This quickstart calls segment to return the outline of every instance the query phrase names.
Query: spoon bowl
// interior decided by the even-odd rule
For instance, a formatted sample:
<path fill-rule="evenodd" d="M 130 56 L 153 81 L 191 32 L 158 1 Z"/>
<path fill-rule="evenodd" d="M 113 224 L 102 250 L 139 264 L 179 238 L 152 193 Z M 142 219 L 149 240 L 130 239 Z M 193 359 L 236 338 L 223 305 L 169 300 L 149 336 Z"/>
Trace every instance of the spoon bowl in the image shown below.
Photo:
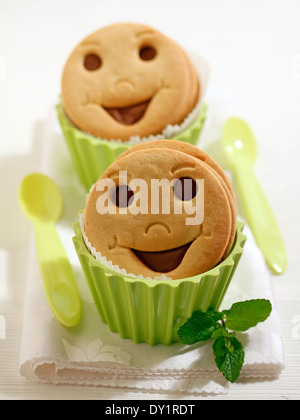
<path fill-rule="evenodd" d="M 63 201 L 59 190 L 55 183 L 49 178 L 41 174 L 30 174 L 21 183 L 19 191 L 19 203 L 22 210 L 28 219 L 33 223 L 37 250 L 37 254 L 46 296 L 49 305 L 57 320 L 63 325 L 68 328 L 75 327 L 79 322 L 81 318 L 81 302 L 76 283 L 75 277 L 60 238 L 56 229 L 55 223 L 59 221 L 63 210 Z"/>
<path fill-rule="evenodd" d="M 234 163 L 239 158 L 246 159 L 249 163 L 253 164 L 257 157 L 257 143 L 252 131 L 246 122 L 236 117 L 231 117 L 226 123 L 223 130 L 223 137 L 222 141 L 225 152 L 229 161 Z"/>
<path fill-rule="evenodd" d="M 63 202 L 61 194 L 57 186 L 46 176 L 39 174 L 31 174 L 22 181 L 19 193 L 19 202 L 24 213 L 33 223 L 37 220 L 50 221 L 54 223 L 58 222 L 62 214 L 63 208 Z"/>

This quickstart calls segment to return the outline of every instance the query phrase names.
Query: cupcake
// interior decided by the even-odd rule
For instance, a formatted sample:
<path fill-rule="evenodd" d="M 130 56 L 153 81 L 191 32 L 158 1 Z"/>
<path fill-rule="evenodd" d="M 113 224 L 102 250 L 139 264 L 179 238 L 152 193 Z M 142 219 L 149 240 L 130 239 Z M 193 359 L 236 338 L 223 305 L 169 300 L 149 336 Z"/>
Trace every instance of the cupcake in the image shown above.
<path fill-rule="evenodd" d="M 58 117 L 76 168 L 82 182 L 89 189 L 114 160 L 119 155 L 137 143 L 144 142 L 158 138 L 171 138 L 196 144 L 205 119 L 206 105 L 202 103 L 206 83 L 207 67 L 203 64 L 197 69 L 188 55 L 178 44 L 154 29 L 145 25 L 124 23 L 103 28 L 84 39 L 74 50 L 67 61 L 62 75 L 61 92 L 61 102 L 57 107 Z"/>
<path fill-rule="evenodd" d="M 80 222 L 74 225 L 75 233 L 74 242 L 78 256 L 103 322 L 107 323 L 111 331 L 119 332 L 123 338 L 132 338 L 136 343 L 143 342 L 153 345 L 160 343 L 167 345 L 178 340 L 177 329 L 197 310 L 205 311 L 210 307 L 219 308 L 241 256 L 246 238 L 242 233 L 243 224 L 237 221 L 236 203 L 233 190 L 222 168 L 208 155 L 194 146 L 171 140 L 158 140 L 133 147 L 117 159 L 105 172 L 90 191 L 85 209 L 81 214 Z"/>

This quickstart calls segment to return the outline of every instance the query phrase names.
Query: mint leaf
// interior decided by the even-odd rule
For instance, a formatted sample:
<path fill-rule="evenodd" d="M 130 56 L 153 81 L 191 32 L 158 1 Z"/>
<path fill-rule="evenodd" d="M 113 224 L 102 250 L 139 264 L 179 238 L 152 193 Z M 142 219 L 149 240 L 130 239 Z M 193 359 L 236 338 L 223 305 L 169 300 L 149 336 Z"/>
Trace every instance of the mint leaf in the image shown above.
<path fill-rule="evenodd" d="M 226 337 L 233 338 L 237 335 L 236 334 L 235 332 L 229 332 L 226 328 L 221 326 L 222 325 L 216 324 L 220 326 L 214 330 L 211 337 L 212 339 L 216 339 L 222 337 Z"/>
<path fill-rule="evenodd" d="M 244 364 L 245 354 L 242 344 L 235 338 L 224 337 L 220 337 L 215 341 L 213 345 L 213 349 L 217 366 L 219 370 L 228 381 L 232 383 L 236 381 L 238 378 L 243 365 Z"/>
<path fill-rule="evenodd" d="M 213 332 L 219 326 L 218 321 L 222 319 L 222 314 L 210 308 L 206 313 L 199 311 L 194 312 L 191 318 L 183 325 L 179 328 L 178 333 L 179 338 L 183 343 L 191 345 L 200 341 L 205 341 L 210 340 Z"/>
<path fill-rule="evenodd" d="M 260 299 L 255 300 L 250 300 L 233 304 L 230 310 L 224 311 L 222 313 L 225 323 L 226 328 L 230 330 L 239 331 L 245 331 L 256 326 L 258 323 L 263 322 L 268 318 L 272 310 L 272 305 L 268 300 Z"/>
<path fill-rule="evenodd" d="M 200 311 L 195 311 L 190 320 L 180 327 L 178 331 L 178 335 L 181 342 L 191 345 L 200 341 L 214 340 L 213 349 L 217 366 L 226 379 L 232 383 L 236 381 L 240 374 L 245 358 L 245 352 L 242 345 L 236 338 L 236 331 L 245 331 L 250 328 L 255 327 L 258 323 L 263 322 L 268 318 L 272 310 L 272 304 L 267 300 L 261 298 L 256 300 L 250 300 L 233 304 L 230 310 L 226 310 L 221 313 L 213 309 L 209 309 L 206 314 Z"/>

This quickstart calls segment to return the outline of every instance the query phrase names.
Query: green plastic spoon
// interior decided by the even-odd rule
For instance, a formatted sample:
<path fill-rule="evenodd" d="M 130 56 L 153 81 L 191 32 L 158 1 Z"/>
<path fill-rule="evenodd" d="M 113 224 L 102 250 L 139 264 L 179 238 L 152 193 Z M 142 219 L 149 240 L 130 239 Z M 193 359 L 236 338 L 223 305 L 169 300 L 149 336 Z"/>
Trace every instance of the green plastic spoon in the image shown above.
<path fill-rule="evenodd" d="M 264 255 L 267 263 L 271 270 L 277 274 L 281 274 L 287 269 L 287 257 L 285 247 L 277 224 L 271 209 L 263 192 L 253 172 L 253 165 L 257 156 L 257 145 L 253 134 L 249 126 L 242 120 L 236 117 L 228 119 L 223 128 L 222 143 L 223 149 L 233 172 L 238 190 L 239 195 L 245 216 L 254 235 L 257 243 Z"/>
<path fill-rule="evenodd" d="M 36 242 L 38 259 L 47 300 L 50 307 L 57 320 L 64 326 L 70 328 L 76 326 L 79 322 L 81 318 L 81 302 L 76 283 L 74 274 L 60 238 L 56 229 L 55 223 L 60 219 L 63 208 L 63 202 L 59 189 L 52 180 L 41 174 L 31 174 L 22 181 L 19 192 L 19 202 L 22 210 L 29 220 L 33 222 Z"/>

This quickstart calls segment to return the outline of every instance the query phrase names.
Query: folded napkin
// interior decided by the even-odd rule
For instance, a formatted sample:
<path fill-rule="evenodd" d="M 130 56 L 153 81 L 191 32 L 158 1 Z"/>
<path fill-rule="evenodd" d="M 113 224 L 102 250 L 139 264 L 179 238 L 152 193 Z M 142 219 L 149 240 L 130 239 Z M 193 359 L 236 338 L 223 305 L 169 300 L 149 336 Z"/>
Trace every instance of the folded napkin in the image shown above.
<path fill-rule="evenodd" d="M 25 306 L 20 368 L 22 375 L 34 381 L 58 384 L 96 385 L 119 387 L 126 387 L 138 390 L 177 391 L 195 393 L 225 393 L 229 385 L 216 368 L 211 344 L 198 344 L 191 346 L 176 343 L 168 347 L 161 345 L 151 347 L 146 344 L 136 344 L 129 340 L 121 339 L 117 333 L 112 333 L 100 319 L 80 267 L 72 242 L 72 227 L 64 221 L 57 225 L 77 278 L 83 309 L 82 319 L 79 325 L 72 329 L 66 329 L 57 322 L 47 304 L 40 276 L 34 243 L 32 243 Z M 278 319 L 275 306 L 270 318 L 264 323 L 238 337 L 245 347 L 246 359 L 240 378 L 259 378 L 272 379 L 278 377 L 284 366 L 284 356 Z M 274 304 L 269 273 L 260 251 L 257 247 L 250 231 L 246 226 L 245 231 L 248 238 L 242 258 L 222 307 L 228 310 L 233 302 L 255 298 L 267 298 Z"/>

